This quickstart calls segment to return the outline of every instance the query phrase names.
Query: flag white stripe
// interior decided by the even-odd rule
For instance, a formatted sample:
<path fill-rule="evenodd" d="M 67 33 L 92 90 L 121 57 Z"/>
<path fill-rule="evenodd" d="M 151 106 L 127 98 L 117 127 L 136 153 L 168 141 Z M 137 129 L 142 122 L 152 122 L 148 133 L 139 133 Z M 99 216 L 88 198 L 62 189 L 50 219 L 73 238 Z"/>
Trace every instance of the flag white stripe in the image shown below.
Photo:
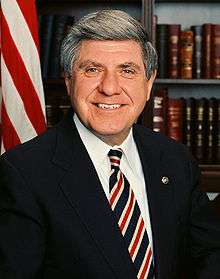
<path fill-rule="evenodd" d="M 0 124 L 1 122 L 1 111 L 2 97 L 2 88 L 0 83 Z M 2 53 L 0 56 L 1 61 L 0 59 L 1 62 L 2 60 Z M 1 84 L 1 80 L 0 82 Z"/>
<path fill-rule="evenodd" d="M 5 150 L 3 142 L 2 141 L 1 150 L 1 154 L 5 153 Z"/>
<path fill-rule="evenodd" d="M 23 102 L 14 84 L 10 74 L 8 70 L 4 60 L 2 56 L 1 58 L 2 80 L 2 94 L 6 109 L 9 118 L 16 131 L 21 142 L 27 141 L 28 140 L 36 136 L 37 136 L 37 134 L 30 120 L 26 113 Z M 22 116 L 18 118 L 18 115 Z"/>
<path fill-rule="evenodd" d="M 42 81 L 40 77 L 41 73 L 39 55 L 36 46 L 29 29 L 26 21 L 18 5 L 16 0 L 12 0 L 8 1 L 3 1 L 2 6 L 2 10 L 5 17 L 10 30 L 11 35 L 16 46 L 21 56 L 36 92 L 37 92 L 43 113 L 45 116 L 45 106 L 43 88 Z M 31 52 L 31 58 L 29 57 Z"/>

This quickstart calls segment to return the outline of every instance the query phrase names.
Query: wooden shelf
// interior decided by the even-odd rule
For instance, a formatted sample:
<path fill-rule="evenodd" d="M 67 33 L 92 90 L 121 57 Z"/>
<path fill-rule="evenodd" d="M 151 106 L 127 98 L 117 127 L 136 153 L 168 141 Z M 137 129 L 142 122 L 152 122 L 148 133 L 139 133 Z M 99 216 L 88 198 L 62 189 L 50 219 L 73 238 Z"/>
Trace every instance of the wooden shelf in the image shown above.
<path fill-rule="evenodd" d="M 219 0 L 209 0 L 211 1 L 207 0 L 155 0 L 155 3 L 169 3 L 167 2 L 172 3 L 200 3 L 200 4 L 204 3 L 208 3 L 210 4 L 215 3 L 219 3 Z"/>
<path fill-rule="evenodd" d="M 174 84 L 194 85 L 192 84 L 199 85 L 220 85 L 220 79 L 156 79 L 155 82 L 155 84 L 169 84 L 176 85 Z"/>
<path fill-rule="evenodd" d="M 200 168 L 202 176 L 202 182 L 201 186 L 204 191 L 209 192 L 219 192 L 220 194 L 220 165 L 200 165 Z"/>
<path fill-rule="evenodd" d="M 109 3 L 138 3 L 142 1 L 140 0 L 91 0 L 93 1 L 89 0 L 37 0 L 37 4 L 46 4 L 50 3 L 54 5 L 54 4 L 59 3 L 65 4 L 68 3 L 92 3 L 90 2 L 97 3 L 102 3 L 100 2 Z"/>

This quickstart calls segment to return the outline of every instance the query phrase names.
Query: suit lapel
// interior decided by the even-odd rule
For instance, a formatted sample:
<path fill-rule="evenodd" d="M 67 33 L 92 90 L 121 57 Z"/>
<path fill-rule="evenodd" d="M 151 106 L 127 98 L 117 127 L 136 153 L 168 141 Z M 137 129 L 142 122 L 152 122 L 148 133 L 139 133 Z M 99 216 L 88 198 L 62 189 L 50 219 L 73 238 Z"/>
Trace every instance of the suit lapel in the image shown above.
<path fill-rule="evenodd" d="M 58 134 L 57 145 L 54 160 L 55 163 L 66 169 L 66 174 L 62 182 L 61 186 L 66 197 L 86 228 L 97 247 L 101 252 L 117 278 L 128 278 L 132 279 L 136 278 L 134 268 L 124 243 L 123 239 L 116 222 L 94 167 L 86 150 L 79 136 L 72 119 L 71 118 L 64 121 L 63 125 L 58 130 Z"/>
<path fill-rule="evenodd" d="M 163 154 L 159 146 L 155 145 L 155 139 L 152 138 L 151 133 L 146 131 L 146 134 L 140 133 L 135 127 L 134 132 L 134 136 L 139 152 L 145 178 L 146 187 L 148 199 L 152 231 L 154 256 L 156 274 L 156 278 L 160 279 L 169 277 L 172 261 L 171 256 L 170 249 L 173 242 L 172 227 L 173 217 L 173 189 L 171 181 L 167 184 L 162 183 L 162 177 L 168 177 L 168 180 L 173 175 L 169 173 L 168 167 L 164 161 Z"/>

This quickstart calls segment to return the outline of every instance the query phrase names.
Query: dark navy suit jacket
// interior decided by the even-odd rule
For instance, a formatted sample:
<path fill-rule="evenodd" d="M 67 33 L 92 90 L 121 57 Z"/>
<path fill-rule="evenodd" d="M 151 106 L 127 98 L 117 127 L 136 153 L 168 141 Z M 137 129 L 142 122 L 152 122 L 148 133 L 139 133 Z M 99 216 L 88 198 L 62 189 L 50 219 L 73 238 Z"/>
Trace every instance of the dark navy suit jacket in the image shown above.
<path fill-rule="evenodd" d="M 40 278 L 51 279 L 61 278 L 126 279 L 136 279 L 135 271 L 124 242 L 92 162 L 83 144 L 75 127 L 71 114 L 56 127 L 49 130 L 45 134 L 30 141 L 1 156 L 0 163 L 0 279 L 36 279 Z M 166 138 L 143 127 L 134 125 L 134 136 L 139 152 L 143 168 L 148 196 L 154 248 L 155 275 L 156 279 L 180 279 L 182 271 L 186 270 L 191 263 L 198 277 L 202 279 L 220 279 L 220 220 L 213 215 L 208 206 L 208 200 L 205 194 L 199 191 L 199 173 L 196 164 L 189 155 L 184 146 Z M 162 184 L 163 175 L 169 178 L 169 184 Z"/>

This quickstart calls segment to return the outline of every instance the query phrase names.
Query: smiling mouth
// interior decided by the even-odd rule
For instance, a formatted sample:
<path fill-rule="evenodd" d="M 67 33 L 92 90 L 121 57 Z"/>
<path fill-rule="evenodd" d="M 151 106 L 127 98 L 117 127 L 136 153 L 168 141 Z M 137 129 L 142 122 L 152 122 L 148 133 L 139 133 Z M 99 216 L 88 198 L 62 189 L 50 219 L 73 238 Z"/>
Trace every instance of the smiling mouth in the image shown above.
<path fill-rule="evenodd" d="M 122 105 L 118 104 L 105 104 L 100 103 L 96 104 L 98 108 L 109 110 L 119 109 Z"/>

